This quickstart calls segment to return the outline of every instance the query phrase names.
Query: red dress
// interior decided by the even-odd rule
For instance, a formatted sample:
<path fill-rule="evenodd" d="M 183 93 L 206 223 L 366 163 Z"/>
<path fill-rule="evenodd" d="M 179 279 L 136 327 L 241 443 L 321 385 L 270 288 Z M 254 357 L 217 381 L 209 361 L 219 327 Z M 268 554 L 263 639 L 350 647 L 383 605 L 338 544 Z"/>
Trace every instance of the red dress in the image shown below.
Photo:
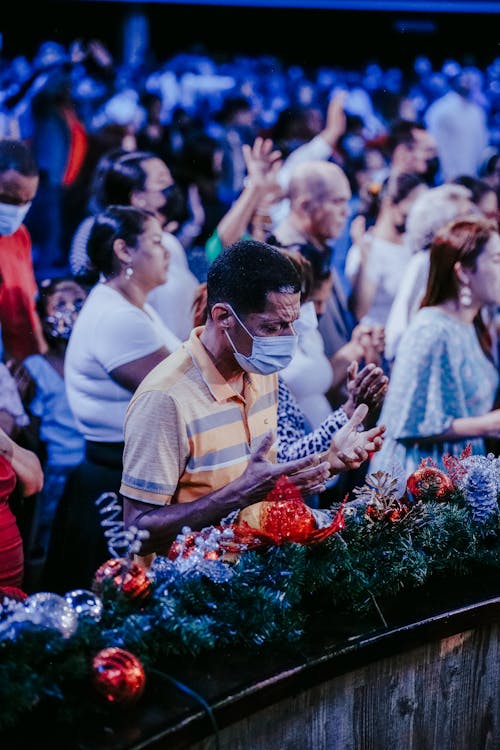
<path fill-rule="evenodd" d="M 22 539 L 15 517 L 9 505 L 9 499 L 16 485 L 17 480 L 16 475 L 11 465 L 4 457 L 0 455 L 0 587 L 9 586 L 21 588 L 23 580 L 24 564 L 24 559 Z"/>

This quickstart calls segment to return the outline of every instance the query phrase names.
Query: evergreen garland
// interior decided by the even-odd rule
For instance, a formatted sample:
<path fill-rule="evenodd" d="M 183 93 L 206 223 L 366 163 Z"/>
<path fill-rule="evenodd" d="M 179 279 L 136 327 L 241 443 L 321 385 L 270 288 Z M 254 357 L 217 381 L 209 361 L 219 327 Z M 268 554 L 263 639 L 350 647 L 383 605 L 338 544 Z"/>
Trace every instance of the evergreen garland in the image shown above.
<path fill-rule="evenodd" d="M 307 636 L 312 610 L 324 609 L 335 626 L 335 617 L 358 619 L 383 613 L 385 604 L 436 579 L 500 568 L 500 537 L 498 460 L 491 457 L 465 457 L 460 472 L 453 473 L 453 488 L 445 497 L 437 495 L 434 483 L 420 489 L 418 496 L 398 495 L 396 484 L 388 475 L 371 475 L 347 502 L 324 511 L 331 520 L 343 508 L 344 528 L 314 544 L 287 543 L 242 551 L 235 561 L 225 562 L 224 558 L 204 559 L 203 552 L 215 548 L 199 546 L 198 556 L 158 557 L 150 570 L 150 590 L 148 598 L 127 597 L 114 580 L 105 580 L 99 591 L 103 616 L 78 615 L 75 630 L 70 635 L 47 621 L 24 617 L 24 603 L 4 595 L 0 618 L 0 731 L 15 726 L 38 708 L 52 713 L 54 720 L 70 723 L 86 715 L 106 714 L 109 709 L 91 688 L 92 660 L 98 650 L 115 645 L 138 656 L 146 670 L 168 669 L 169 658 L 181 656 L 190 657 L 225 648 L 256 650 L 268 645 L 300 648 Z M 491 503 L 495 487 L 495 507 Z"/>

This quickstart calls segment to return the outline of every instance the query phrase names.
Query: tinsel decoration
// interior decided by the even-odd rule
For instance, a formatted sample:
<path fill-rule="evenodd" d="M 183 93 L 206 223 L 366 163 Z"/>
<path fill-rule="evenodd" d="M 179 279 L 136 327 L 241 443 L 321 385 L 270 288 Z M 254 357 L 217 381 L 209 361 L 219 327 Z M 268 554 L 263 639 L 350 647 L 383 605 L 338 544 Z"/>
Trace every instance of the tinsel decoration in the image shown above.
<path fill-rule="evenodd" d="M 98 511 L 102 518 L 100 522 L 106 539 L 109 552 L 111 556 L 116 558 L 123 557 L 131 557 L 135 554 L 139 554 L 144 540 L 150 536 L 148 530 L 139 530 L 134 525 L 126 529 L 123 520 L 123 509 L 116 493 L 111 492 L 107 492 L 100 495 L 95 502 Z"/>
<path fill-rule="evenodd" d="M 135 655 L 124 649 L 116 647 L 108 647 L 98 652 L 95 656 L 92 663 L 92 683 L 97 692 L 109 703 L 126 707 L 136 703 L 145 691 L 146 677 L 142 663 Z"/>
<path fill-rule="evenodd" d="M 454 484 L 450 477 L 437 466 L 430 458 L 424 458 L 421 462 L 417 470 L 410 475 L 407 480 L 407 490 L 410 495 L 417 500 L 424 500 L 447 501 L 454 489 Z"/>
<path fill-rule="evenodd" d="M 229 580 L 232 575 L 232 571 L 225 563 L 232 562 L 234 558 L 230 551 L 232 548 L 233 532 L 231 528 L 221 528 L 212 526 L 195 533 L 190 527 L 184 527 L 171 546 L 168 553 L 168 560 L 175 561 L 178 573 L 188 576 L 203 576 L 219 583 Z M 151 572 L 155 573 L 165 567 L 161 562 L 161 558 L 157 558 L 151 567 Z"/>
<path fill-rule="evenodd" d="M 109 582 L 129 600 L 137 602 L 143 602 L 151 595 L 151 581 L 147 573 L 138 563 L 125 558 L 112 558 L 101 565 L 96 571 L 92 585 L 92 591 L 100 596 L 103 593 L 106 583 Z"/>

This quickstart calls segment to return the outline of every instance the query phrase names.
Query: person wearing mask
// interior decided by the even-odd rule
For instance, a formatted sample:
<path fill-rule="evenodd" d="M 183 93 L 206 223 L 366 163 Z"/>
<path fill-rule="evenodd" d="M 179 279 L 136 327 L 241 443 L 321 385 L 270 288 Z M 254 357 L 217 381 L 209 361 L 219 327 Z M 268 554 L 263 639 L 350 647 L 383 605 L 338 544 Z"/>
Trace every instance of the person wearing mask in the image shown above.
<path fill-rule="evenodd" d="M 164 554 L 183 526 L 199 529 L 218 522 L 230 512 L 262 500 L 282 474 L 288 476 L 305 497 L 323 490 L 330 473 L 330 462 L 314 454 L 282 465 L 275 462 L 278 374 L 292 359 L 296 348 L 296 337 L 293 326 L 299 315 L 301 280 L 293 263 L 276 248 L 254 240 L 242 240 L 227 248 L 210 266 L 207 278 L 207 320 L 205 325 L 194 329 L 188 342 L 147 376 L 135 393 L 126 414 L 122 480 L 120 490 L 124 504 L 124 520 L 126 529 L 133 525 L 149 533 L 140 550 L 142 557 L 155 553 Z M 356 441 L 348 449 L 378 450 L 381 432 L 354 432 L 350 434 Z"/>
<path fill-rule="evenodd" d="M 45 479 L 43 491 L 38 494 L 31 526 L 26 565 L 33 586 L 45 559 L 52 525 L 58 503 L 63 493 L 69 473 L 84 460 L 84 439 L 78 428 L 68 402 L 64 377 L 64 364 L 67 345 L 75 322 L 87 295 L 86 290 L 70 277 L 62 276 L 40 282 L 37 308 L 49 348 L 44 355 L 31 355 L 24 360 L 23 365 L 31 382 L 31 396 L 26 406 L 31 418 L 35 422 L 38 438 L 38 454 L 42 464 Z"/>
<path fill-rule="evenodd" d="M 32 153 L 25 142 L 13 139 L 1 139 L 0 144 L 0 320 L 4 362 L 12 360 L 17 364 L 31 354 L 46 352 L 47 347 L 36 307 L 37 285 L 33 268 L 31 236 L 23 223 L 38 189 L 39 181 L 38 167 Z"/>

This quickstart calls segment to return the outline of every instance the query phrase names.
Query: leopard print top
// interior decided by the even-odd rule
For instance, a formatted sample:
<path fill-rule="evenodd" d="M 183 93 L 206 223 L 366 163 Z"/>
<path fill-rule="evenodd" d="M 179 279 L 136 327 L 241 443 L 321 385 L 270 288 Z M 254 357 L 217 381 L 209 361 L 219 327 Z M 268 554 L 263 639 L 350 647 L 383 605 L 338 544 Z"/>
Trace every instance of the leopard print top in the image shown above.
<path fill-rule="evenodd" d="M 332 412 L 315 431 L 310 432 L 303 414 L 296 399 L 284 382 L 279 377 L 278 408 L 278 423 L 277 427 L 278 441 L 277 460 L 281 463 L 300 458 L 316 453 L 321 453 L 327 450 L 330 446 L 333 435 L 349 420 L 342 407 Z"/>

